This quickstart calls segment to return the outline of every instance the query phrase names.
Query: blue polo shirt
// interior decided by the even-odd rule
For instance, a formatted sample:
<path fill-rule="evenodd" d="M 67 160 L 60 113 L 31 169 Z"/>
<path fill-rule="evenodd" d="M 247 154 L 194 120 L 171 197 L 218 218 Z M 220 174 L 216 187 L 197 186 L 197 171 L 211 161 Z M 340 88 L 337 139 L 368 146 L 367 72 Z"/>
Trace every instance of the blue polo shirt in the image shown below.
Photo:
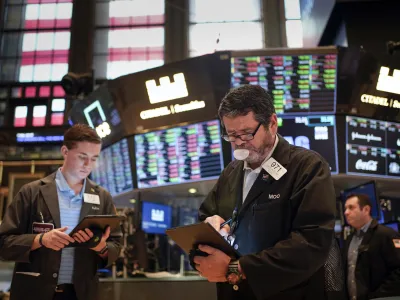
<path fill-rule="evenodd" d="M 63 175 L 60 168 L 56 174 L 56 182 L 58 198 L 60 210 L 60 215 L 61 227 L 69 226 L 66 232 L 68 234 L 75 228 L 79 221 L 85 187 L 86 185 L 86 178 L 84 181 L 82 190 L 77 196 L 68 184 Z M 61 262 L 58 279 L 58 284 L 72 284 L 72 281 L 74 269 L 74 262 L 75 248 L 65 248 L 61 250 Z"/>

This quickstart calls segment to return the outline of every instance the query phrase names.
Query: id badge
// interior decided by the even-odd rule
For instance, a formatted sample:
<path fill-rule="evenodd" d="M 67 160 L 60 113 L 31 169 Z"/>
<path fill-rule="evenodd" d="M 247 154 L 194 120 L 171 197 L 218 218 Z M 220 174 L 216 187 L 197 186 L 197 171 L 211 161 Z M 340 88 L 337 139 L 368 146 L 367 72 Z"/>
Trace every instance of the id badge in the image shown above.
<path fill-rule="evenodd" d="M 49 232 L 49 231 L 54 229 L 54 224 L 50 223 L 46 223 L 34 222 L 32 224 L 32 233 L 34 234 L 38 234 L 45 233 Z"/>

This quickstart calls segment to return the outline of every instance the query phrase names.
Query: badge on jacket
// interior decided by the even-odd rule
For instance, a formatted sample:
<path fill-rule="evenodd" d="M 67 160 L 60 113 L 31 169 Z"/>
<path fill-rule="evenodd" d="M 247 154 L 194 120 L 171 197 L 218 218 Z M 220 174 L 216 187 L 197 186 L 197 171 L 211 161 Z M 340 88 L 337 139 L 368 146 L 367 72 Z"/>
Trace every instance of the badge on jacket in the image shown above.
<path fill-rule="evenodd" d="M 100 205 L 100 200 L 98 195 L 92 194 L 84 193 L 84 202 L 87 203 L 93 204 Z"/>
<path fill-rule="evenodd" d="M 34 222 L 32 224 L 32 233 L 35 234 L 39 234 L 49 232 L 49 231 L 54 229 L 54 224 L 50 223 L 46 223 Z"/>

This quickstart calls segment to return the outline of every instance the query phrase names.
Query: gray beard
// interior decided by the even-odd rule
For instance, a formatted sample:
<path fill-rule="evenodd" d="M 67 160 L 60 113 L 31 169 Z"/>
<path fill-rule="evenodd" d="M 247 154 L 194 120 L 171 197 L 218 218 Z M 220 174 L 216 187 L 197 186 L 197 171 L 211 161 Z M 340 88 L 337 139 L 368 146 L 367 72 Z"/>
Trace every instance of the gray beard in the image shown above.
<path fill-rule="evenodd" d="M 261 165 L 261 164 L 265 159 L 273 147 L 273 144 L 269 144 L 271 145 L 263 145 L 262 148 L 264 149 L 262 153 L 261 154 L 258 148 L 255 152 L 253 148 L 252 150 L 254 151 L 250 152 L 250 154 L 245 160 L 248 164 L 252 164 Z"/>

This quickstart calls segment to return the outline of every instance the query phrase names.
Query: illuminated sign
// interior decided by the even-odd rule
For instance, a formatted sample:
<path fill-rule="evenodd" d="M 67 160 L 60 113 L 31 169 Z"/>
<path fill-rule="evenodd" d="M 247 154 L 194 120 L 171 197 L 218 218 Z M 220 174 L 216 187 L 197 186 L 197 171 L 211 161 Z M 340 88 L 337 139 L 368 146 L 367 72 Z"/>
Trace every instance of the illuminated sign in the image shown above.
<path fill-rule="evenodd" d="M 391 99 L 389 100 L 388 98 L 375 96 L 366 94 L 363 94 L 361 97 L 361 102 L 365 103 L 370 104 L 387 107 L 396 108 L 400 109 L 400 102 L 399 100 Z"/>
<path fill-rule="evenodd" d="M 98 99 L 91 104 L 83 110 L 86 119 L 88 123 L 91 127 L 96 129 L 97 134 L 101 137 L 99 138 L 103 138 L 105 137 L 111 133 L 111 129 L 109 125 L 106 121 L 105 113 L 104 112 Z M 91 118 L 89 114 L 91 112 L 95 110 L 96 108 L 98 112 L 100 117 L 103 122 L 103 123 L 99 125 L 95 128 Z"/>
<path fill-rule="evenodd" d="M 168 101 L 176 99 L 183 98 L 188 96 L 188 92 L 184 75 L 183 73 L 178 73 L 173 75 L 174 82 L 171 83 L 170 78 L 167 76 L 159 78 L 160 85 L 158 87 L 154 79 L 146 81 L 145 83 L 150 102 L 152 104 Z"/>
<path fill-rule="evenodd" d="M 355 168 L 358 170 L 371 171 L 376 172 L 378 169 L 378 161 L 373 160 L 363 161 L 362 159 L 358 159 L 356 163 Z"/>
<path fill-rule="evenodd" d="M 17 132 L 16 137 L 17 142 L 22 143 L 31 143 L 50 142 L 60 142 L 64 139 L 63 135 L 36 135 L 33 133 L 18 133 Z"/>
<path fill-rule="evenodd" d="M 100 138 L 103 138 L 111 133 L 111 129 L 108 123 L 107 122 L 103 122 L 103 123 L 96 127 L 96 131 Z"/>
<path fill-rule="evenodd" d="M 167 115 L 185 112 L 203 108 L 206 106 L 204 101 L 200 101 L 196 100 L 190 102 L 186 104 L 178 104 L 156 108 L 143 111 L 140 114 L 141 119 L 147 119 L 159 117 Z"/>
<path fill-rule="evenodd" d="M 154 221 L 160 222 L 164 222 L 164 212 L 163 210 L 153 209 L 151 211 L 151 220 Z"/>
<path fill-rule="evenodd" d="M 396 94 L 400 94 L 400 70 L 394 69 L 393 74 L 393 76 L 390 76 L 389 73 L 390 69 L 387 67 L 382 66 L 380 70 L 380 74 L 378 80 L 376 88 L 377 90 Z"/>
<path fill-rule="evenodd" d="M 94 127 L 93 123 L 89 115 L 89 113 L 97 108 L 98 112 L 100 116 L 103 121 L 106 121 L 106 118 L 103 110 L 99 101 L 100 100 L 97 100 L 95 101 L 83 110 L 84 114 L 89 125 L 89 127 L 90 125 L 93 129 Z"/>

